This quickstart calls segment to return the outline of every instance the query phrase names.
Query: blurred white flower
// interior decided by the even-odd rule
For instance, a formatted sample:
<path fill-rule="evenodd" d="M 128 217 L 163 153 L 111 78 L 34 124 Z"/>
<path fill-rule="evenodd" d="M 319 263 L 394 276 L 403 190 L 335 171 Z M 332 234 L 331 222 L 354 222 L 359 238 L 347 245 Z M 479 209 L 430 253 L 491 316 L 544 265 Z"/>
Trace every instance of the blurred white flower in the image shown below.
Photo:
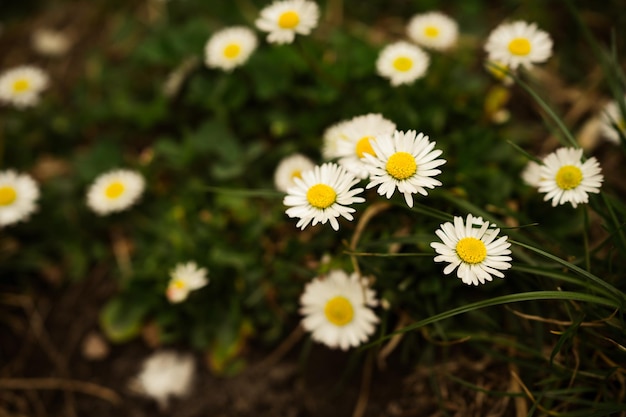
<path fill-rule="evenodd" d="M 143 177 L 137 172 L 131 170 L 121 169 L 116 169 L 100 175 L 92 184 L 89 189 L 87 195 L 87 205 L 99 215 L 106 215 L 115 212 L 123 211 L 133 205 L 141 196 L 145 187 L 145 182 Z"/>
<path fill-rule="evenodd" d="M 541 176 L 542 166 L 543 165 L 531 160 L 527 164 L 521 174 L 523 181 L 528 185 L 533 187 L 538 188 L 542 178 Z"/>
<path fill-rule="evenodd" d="M 0 171 L 0 227 L 15 223 L 28 218 L 37 208 L 36 201 L 39 197 L 39 189 L 35 181 L 28 174 L 19 174 L 11 169 L 4 171 Z"/>
<path fill-rule="evenodd" d="M 622 114 L 618 104 L 616 101 L 611 101 L 605 105 L 601 113 L 600 118 L 601 123 L 600 126 L 601 132 L 604 137 L 615 144 L 620 144 L 620 133 L 626 137 L 626 120 Z"/>
<path fill-rule="evenodd" d="M 236 26 L 227 28 L 221 30 L 212 35 L 205 45 L 205 62 L 208 67 L 221 69 L 225 71 L 230 71 L 239 66 L 244 64 L 257 47 L 257 39 L 255 33 L 249 28 L 242 26 Z"/>
<path fill-rule="evenodd" d="M 407 34 L 410 39 L 423 47 L 442 51 L 454 47 L 458 39 L 458 23 L 447 15 L 437 11 L 432 11 L 426 13 L 414 15 L 409 22 L 407 26 Z"/>
<path fill-rule="evenodd" d="M 549 59 L 552 54 L 553 43 L 551 38 L 546 32 L 539 29 L 535 23 L 528 23 L 524 21 L 516 21 L 511 23 L 504 23 L 495 28 L 490 34 L 484 47 L 488 55 L 488 60 L 492 62 L 497 62 L 514 70 L 521 66 L 529 69 L 535 64 L 544 62 Z"/>
<path fill-rule="evenodd" d="M 66 33 L 52 29 L 46 28 L 37 28 L 32 35 L 31 42 L 34 50 L 39 54 L 52 57 L 57 57 L 66 54 L 72 43 L 70 38 Z"/>
<path fill-rule="evenodd" d="M 0 74 L 0 102 L 11 104 L 17 108 L 24 108 L 34 106 L 40 102 L 40 93 L 47 88 L 49 80 L 48 75 L 43 71 L 37 67 L 24 65 L 7 70 Z"/>
<path fill-rule="evenodd" d="M 399 41 L 388 45 L 382 49 L 377 59 L 376 64 L 377 71 L 379 75 L 390 80 L 392 86 L 397 86 L 403 84 L 409 84 L 424 76 L 431 60 L 428 55 L 419 47 L 404 41 Z"/>
<path fill-rule="evenodd" d="M 170 280 L 166 292 L 166 296 L 171 303 L 179 303 L 187 299 L 190 292 L 201 288 L 207 285 L 209 281 L 207 277 L 208 272 L 206 268 L 199 268 L 195 262 L 188 262 L 183 264 L 177 264 L 174 269 L 170 272 Z"/>
<path fill-rule="evenodd" d="M 304 329 L 312 333 L 313 340 L 320 342 L 332 348 L 338 348 L 345 350 L 351 347 L 356 347 L 367 340 L 374 333 L 376 324 L 380 321 L 371 308 L 378 304 L 373 290 L 367 287 L 367 281 L 363 279 L 356 273 L 349 275 L 341 270 L 331 270 L 326 277 L 319 277 L 307 284 L 300 300 L 301 307 L 300 313 L 305 316 L 302 320 L 302 325 Z"/>
<path fill-rule="evenodd" d="M 338 142 L 336 155 L 340 158 L 338 162 L 343 167 L 358 178 L 363 179 L 369 177 L 369 172 L 363 159 L 365 153 L 375 155 L 371 142 L 376 140 L 376 137 L 380 135 L 390 135 L 395 131 L 396 125 L 391 121 L 385 118 L 380 114 L 370 114 L 357 116 L 348 121 L 341 129 L 345 139 Z"/>
<path fill-rule="evenodd" d="M 267 41 L 271 43 L 283 44 L 292 43 L 295 39 L 296 34 L 307 35 L 317 26 L 320 14 L 318 5 L 315 2 L 306 0 L 284 0 L 275 2 L 261 10 L 260 16 L 255 23 L 257 28 L 264 32 L 268 32 Z"/>
<path fill-rule="evenodd" d="M 343 120 L 332 125 L 326 129 L 323 135 L 322 157 L 326 160 L 330 160 L 334 159 L 338 157 L 338 149 L 340 145 L 343 140 L 347 140 L 344 130 L 348 124 L 349 120 Z"/>
<path fill-rule="evenodd" d="M 294 178 L 302 178 L 302 173 L 313 169 L 315 165 L 311 159 L 299 153 L 296 153 L 282 159 L 276 168 L 274 175 L 274 182 L 276 187 L 279 191 L 286 192 L 290 188 L 296 185 Z"/>
<path fill-rule="evenodd" d="M 196 369 L 195 361 L 192 355 L 179 353 L 172 351 L 161 351 L 153 354 L 144 360 L 139 374 L 130 382 L 131 388 L 142 394 L 155 400 L 163 411 L 167 409 L 169 401 L 172 397 L 184 397 L 190 392 Z"/>

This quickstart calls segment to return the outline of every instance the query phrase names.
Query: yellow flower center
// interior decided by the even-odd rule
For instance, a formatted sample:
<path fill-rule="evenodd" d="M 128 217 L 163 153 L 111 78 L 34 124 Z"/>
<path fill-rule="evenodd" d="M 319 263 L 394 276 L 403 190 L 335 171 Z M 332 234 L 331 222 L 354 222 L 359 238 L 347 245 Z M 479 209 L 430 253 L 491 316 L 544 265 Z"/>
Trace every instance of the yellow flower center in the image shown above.
<path fill-rule="evenodd" d="M 105 192 L 106 197 L 110 199 L 115 199 L 122 195 L 125 190 L 125 185 L 118 181 L 115 181 L 106 187 Z"/>
<path fill-rule="evenodd" d="M 525 56 L 529 54 L 531 50 L 531 45 L 528 39 L 524 38 L 515 38 L 509 43 L 508 48 L 510 52 L 514 55 Z"/>
<path fill-rule="evenodd" d="M 376 155 L 371 144 L 370 140 L 374 140 L 374 138 L 370 136 L 365 136 L 358 141 L 355 149 L 356 153 L 359 158 L 363 158 L 364 157 L 364 153 L 368 153 L 374 156 Z"/>
<path fill-rule="evenodd" d="M 414 175 L 417 170 L 417 165 L 414 157 L 410 154 L 406 152 L 397 152 L 390 156 L 386 165 L 386 171 L 394 178 L 398 180 L 404 180 Z"/>
<path fill-rule="evenodd" d="M 297 169 L 293 171 L 292 170 L 291 176 L 292 180 L 294 178 L 302 178 L 302 174 L 301 170 Z"/>
<path fill-rule="evenodd" d="M 411 59 L 406 57 L 397 57 L 393 62 L 393 67 L 398 71 L 405 72 L 411 69 L 413 65 L 413 63 Z"/>
<path fill-rule="evenodd" d="M 307 192 L 306 197 L 310 204 L 314 207 L 321 209 L 325 209 L 331 206 L 336 200 L 336 194 L 335 190 L 331 187 L 325 184 L 317 184 L 309 188 Z"/>
<path fill-rule="evenodd" d="M 300 18 L 297 12 L 293 11 L 286 11 L 280 15 L 278 20 L 278 24 L 281 28 L 286 29 L 292 29 L 296 27 L 300 22 Z"/>
<path fill-rule="evenodd" d="M 564 190 L 569 190 L 577 187 L 581 182 L 583 178 L 582 171 L 577 167 L 570 165 L 565 165 L 560 168 L 556 175 L 555 180 L 558 187 Z"/>
<path fill-rule="evenodd" d="M 24 79 L 17 79 L 13 84 L 13 91 L 16 93 L 21 93 L 26 91 L 30 89 L 30 84 L 28 80 Z"/>
<path fill-rule="evenodd" d="M 237 44 L 233 43 L 229 44 L 224 48 L 223 53 L 226 58 L 231 59 L 235 58 L 239 55 L 241 51 L 241 47 Z"/>
<path fill-rule="evenodd" d="M 467 237 L 460 239 L 456 246 L 456 252 L 463 262 L 471 264 L 477 264 L 482 262 L 487 256 L 487 252 L 485 244 L 480 240 L 476 238 L 472 237 Z"/>
<path fill-rule="evenodd" d="M 178 290 L 181 290 L 185 288 L 186 287 L 186 283 L 181 279 L 179 278 L 177 278 L 173 280 L 171 284 L 172 287 Z"/>
<path fill-rule="evenodd" d="M 329 322 L 337 326 L 343 326 L 351 322 L 354 316 L 354 310 L 350 301 L 346 298 L 342 296 L 336 296 L 327 302 L 324 308 L 324 313 Z"/>
<path fill-rule="evenodd" d="M 428 26 L 424 29 L 424 33 L 427 37 L 432 38 L 434 38 L 438 36 L 439 34 L 439 29 L 436 27 L 432 26 Z"/>
<path fill-rule="evenodd" d="M 17 196 L 17 194 L 14 188 L 10 186 L 2 186 L 4 187 L 0 187 L 0 206 L 6 206 L 10 205 L 16 200 Z"/>

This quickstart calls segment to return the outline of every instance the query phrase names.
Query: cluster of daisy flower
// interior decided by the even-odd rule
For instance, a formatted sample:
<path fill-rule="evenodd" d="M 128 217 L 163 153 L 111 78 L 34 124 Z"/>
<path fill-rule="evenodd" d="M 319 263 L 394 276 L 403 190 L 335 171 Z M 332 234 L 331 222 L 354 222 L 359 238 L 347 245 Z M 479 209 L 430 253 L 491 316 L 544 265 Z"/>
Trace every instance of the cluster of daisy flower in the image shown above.
<path fill-rule="evenodd" d="M 451 49 L 456 45 L 458 38 L 458 23 L 445 14 L 437 11 L 431 11 L 426 13 L 416 14 L 411 18 L 406 28 L 406 33 L 411 42 L 400 40 L 387 45 L 381 50 L 376 62 L 377 71 L 379 75 L 390 80 L 391 86 L 398 86 L 402 84 L 410 84 L 425 75 L 430 63 L 430 57 L 421 47 L 437 51 L 445 51 Z"/>

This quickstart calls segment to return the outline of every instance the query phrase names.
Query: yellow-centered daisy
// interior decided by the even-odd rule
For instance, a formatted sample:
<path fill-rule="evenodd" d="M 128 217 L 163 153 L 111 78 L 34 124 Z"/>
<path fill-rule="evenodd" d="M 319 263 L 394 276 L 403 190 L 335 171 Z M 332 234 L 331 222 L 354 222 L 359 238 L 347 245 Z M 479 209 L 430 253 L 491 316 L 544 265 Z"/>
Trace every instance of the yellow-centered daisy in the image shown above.
<path fill-rule="evenodd" d="M 295 178 L 302 178 L 302 173 L 313 169 L 315 165 L 311 160 L 302 154 L 296 153 L 282 159 L 279 163 L 274 174 L 274 181 L 276 188 L 280 191 L 287 192 L 288 189 L 296 185 Z"/>
<path fill-rule="evenodd" d="M 426 53 L 418 47 L 410 43 L 403 41 L 399 41 L 388 45 L 381 50 L 376 63 L 377 72 L 381 76 L 389 79 L 392 86 L 397 86 L 403 84 L 410 84 L 419 78 L 424 76 L 431 60 Z"/>
<path fill-rule="evenodd" d="M 296 34 L 305 35 L 309 35 L 313 29 L 317 26 L 319 18 L 319 7 L 315 2 L 307 0 L 284 0 L 275 2 L 261 10 L 260 16 L 255 23 L 257 28 L 264 32 L 268 32 L 267 39 L 269 43 L 283 44 L 292 43 L 295 39 Z"/>
<path fill-rule="evenodd" d="M 484 48 L 488 55 L 488 60 L 492 62 L 497 62 L 514 70 L 521 66 L 526 68 L 530 68 L 535 64 L 545 62 L 552 54 L 553 43 L 551 37 L 545 32 L 539 29 L 535 23 L 528 23 L 524 21 L 517 21 L 509 23 L 504 23 L 500 25 L 492 31 L 488 38 Z"/>
<path fill-rule="evenodd" d="M 145 183 L 144 179 L 138 172 L 122 169 L 116 169 L 101 175 L 93 182 L 88 191 L 87 196 L 87 205 L 95 212 L 100 215 L 104 215 L 125 210 L 135 203 L 141 196 L 145 187 Z"/>
<path fill-rule="evenodd" d="M 187 299 L 190 292 L 201 288 L 207 285 L 209 281 L 207 277 L 208 273 L 207 268 L 201 268 L 194 262 L 191 261 L 186 263 L 177 264 L 174 269 L 170 271 L 170 280 L 166 292 L 166 296 L 171 303 L 179 303 Z"/>
<path fill-rule="evenodd" d="M 339 157 L 338 150 L 342 141 L 347 140 L 345 133 L 345 129 L 349 124 L 350 120 L 343 120 L 332 125 L 325 130 L 323 137 L 322 155 L 325 161 L 331 160 Z"/>
<path fill-rule="evenodd" d="M 379 114 L 365 114 L 367 115 L 357 116 L 353 118 L 344 125 L 342 131 L 345 140 L 339 141 L 337 148 L 338 163 L 358 178 L 364 179 L 370 175 L 363 158 L 366 153 L 375 155 L 371 142 L 376 140 L 376 137 L 380 135 L 391 135 L 395 130 L 396 124 Z"/>
<path fill-rule="evenodd" d="M 48 75 L 39 68 L 32 66 L 20 66 L 4 71 L 0 76 L 0 101 L 12 105 L 17 108 L 24 108 L 34 106 L 40 102 L 40 93 L 47 88 L 49 80 Z"/>
<path fill-rule="evenodd" d="M 437 11 L 432 11 L 426 13 L 414 15 L 409 22 L 407 26 L 407 36 L 414 42 L 423 47 L 443 51 L 451 48 L 456 45 L 458 38 L 458 23 L 447 15 Z"/>
<path fill-rule="evenodd" d="M 611 101 L 604 106 L 600 116 L 600 124 L 601 134 L 610 141 L 616 144 L 620 144 L 620 136 L 626 136 L 626 118 L 621 112 L 619 105 L 616 101 Z"/>
<path fill-rule="evenodd" d="M 470 285 L 483 284 L 487 281 L 492 281 L 493 276 L 504 278 L 502 271 L 511 268 L 510 245 L 507 236 L 498 237 L 500 230 L 484 220 L 481 224 L 469 213 L 465 222 L 462 217 L 454 217 L 454 223 L 446 222 L 435 232 L 442 242 L 432 242 L 431 246 L 439 256 L 434 257 L 434 262 L 445 262 L 449 263 L 442 272 L 447 275 L 457 269 L 457 277 L 461 279 L 463 283 Z"/>
<path fill-rule="evenodd" d="M 360 181 L 336 163 L 326 163 L 320 166 L 316 166 L 311 170 L 303 172 L 301 178 L 294 178 L 296 185 L 288 190 L 283 202 L 288 208 L 285 213 L 291 218 L 300 218 L 296 225 L 303 230 L 309 223 L 313 225 L 330 222 L 332 228 L 338 231 L 339 225 L 337 218 L 341 216 L 349 220 L 353 219 L 352 213 L 356 210 L 349 205 L 364 202 L 364 198 L 355 196 L 363 192 L 362 188 L 350 188 Z"/>
<path fill-rule="evenodd" d="M 20 174 L 13 170 L 7 170 L 5 171 L 0 171 L 0 227 L 12 224 L 28 218 L 38 208 L 36 203 L 40 194 L 39 189 L 35 181 L 28 174 Z"/>
<path fill-rule="evenodd" d="M 604 179 L 598 162 L 594 156 L 583 162 L 583 149 L 561 148 L 545 157 L 541 171 L 541 176 L 538 187 L 538 192 L 545 193 L 544 201 L 552 200 L 552 206 L 561 205 L 568 202 L 575 208 L 579 204 L 588 202 L 588 193 L 600 193 L 600 188 Z"/>
<path fill-rule="evenodd" d="M 210 68 L 217 68 L 226 71 L 230 71 L 246 62 L 257 47 L 257 38 L 255 34 L 251 29 L 241 26 L 236 26 L 223 29 L 212 35 L 205 45 L 205 64 Z"/>
<path fill-rule="evenodd" d="M 366 280 L 362 278 L 356 273 L 348 274 L 341 270 L 331 270 L 326 277 L 318 277 L 306 285 L 305 289 L 300 299 L 301 308 L 300 313 L 304 316 L 302 323 L 303 328 L 310 332 L 313 340 L 324 344 L 331 348 L 339 348 L 343 350 L 358 346 L 366 341 L 372 335 L 379 320 L 371 308 L 378 305 L 375 293 L 368 285 Z"/>
<path fill-rule="evenodd" d="M 370 174 L 370 181 L 366 188 L 378 187 L 377 193 L 390 199 L 396 189 L 404 195 L 407 205 L 413 208 L 413 194 L 427 195 L 426 187 L 432 189 L 443 184 L 432 177 L 442 172 L 436 168 L 446 163 L 445 159 L 437 159 L 443 152 L 434 148 L 436 142 L 430 142 L 427 136 L 422 133 L 417 134 L 413 129 L 405 132 L 395 131 L 391 134 L 378 136 L 375 141 L 371 142 L 375 154 L 365 154 L 363 159 Z"/>

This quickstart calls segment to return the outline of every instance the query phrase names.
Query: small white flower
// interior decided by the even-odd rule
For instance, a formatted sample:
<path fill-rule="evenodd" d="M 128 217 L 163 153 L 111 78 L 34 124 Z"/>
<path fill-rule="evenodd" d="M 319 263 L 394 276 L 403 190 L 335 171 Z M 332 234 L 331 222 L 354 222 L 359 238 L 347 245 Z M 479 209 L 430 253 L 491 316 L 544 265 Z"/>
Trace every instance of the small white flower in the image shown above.
<path fill-rule="evenodd" d="M 320 14 L 318 5 L 315 2 L 306 0 L 284 0 L 275 2 L 261 10 L 260 16 L 255 23 L 257 28 L 264 32 L 268 32 L 267 41 L 271 43 L 284 44 L 291 43 L 294 41 L 296 34 L 307 35 L 317 26 Z"/>
<path fill-rule="evenodd" d="M 0 102 L 11 104 L 17 108 L 31 107 L 39 103 L 40 99 L 40 94 L 48 85 L 49 80 L 47 74 L 39 68 L 31 66 L 20 66 L 4 71 L 0 76 Z"/>
<path fill-rule="evenodd" d="M 296 186 L 294 178 L 302 178 L 302 172 L 308 171 L 314 168 L 315 164 L 308 158 L 302 154 L 296 153 L 282 159 L 275 170 L 274 177 L 274 182 L 277 189 L 286 193 L 289 188 Z"/>
<path fill-rule="evenodd" d="M 620 133 L 626 137 L 626 119 L 621 113 L 618 103 L 615 101 L 611 101 L 605 105 L 601 113 L 600 120 L 600 128 L 603 136 L 610 141 L 616 144 L 620 144 Z"/>
<path fill-rule="evenodd" d="M 209 281 L 207 277 L 208 272 L 206 268 L 199 268 L 195 262 L 188 262 L 183 264 L 177 264 L 174 269 L 170 272 L 170 280 L 166 292 L 166 296 L 171 303 L 179 303 L 187 299 L 190 292 L 201 288 L 207 285 Z"/>
<path fill-rule="evenodd" d="M 442 150 L 433 150 L 436 143 L 429 141 L 427 136 L 422 133 L 417 134 L 413 129 L 406 132 L 396 131 L 391 135 L 378 136 L 376 141 L 371 142 L 375 155 L 365 153 L 364 158 L 370 173 L 370 183 L 366 186 L 367 189 L 378 186 L 378 194 L 391 198 L 396 188 L 402 193 L 408 206 L 413 208 L 413 194 L 427 195 L 426 188 L 432 188 L 443 184 L 432 177 L 441 173 L 438 167 L 446 163 L 445 159 L 435 159 L 442 154 Z"/>
<path fill-rule="evenodd" d="M 287 196 L 283 199 L 283 204 L 289 207 L 285 213 L 291 218 L 296 217 L 300 219 L 295 226 L 304 229 L 309 223 L 313 225 L 329 222 L 334 230 L 340 229 L 337 217 L 342 216 L 348 220 L 352 220 L 355 209 L 349 206 L 354 203 L 365 202 L 364 198 L 355 196 L 362 192 L 363 188 L 350 188 L 360 181 L 336 163 L 326 163 L 311 170 L 302 173 L 302 178 L 295 178 L 296 186 L 288 189 Z"/>
<path fill-rule="evenodd" d="M 323 135 L 322 157 L 326 160 L 330 160 L 338 158 L 338 149 L 341 142 L 347 139 L 344 132 L 345 127 L 349 124 L 349 120 L 343 120 L 332 125 L 326 129 Z"/>
<path fill-rule="evenodd" d="M 251 29 L 241 26 L 236 26 L 227 28 L 215 33 L 207 42 L 205 46 L 205 62 L 208 67 L 221 69 L 225 71 L 230 71 L 246 62 L 257 46 L 257 39 L 255 34 Z"/>
<path fill-rule="evenodd" d="M 378 57 L 376 64 L 377 71 L 379 75 L 390 80 L 392 86 L 397 86 L 403 84 L 409 84 L 424 76 L 431 60 L 428 55 L 418 47 L 405 41 L 399 41 L 388 45 L 382 49 Z"/>
<path fill-rule="evenodd" d="M 553 42 L 549 35 L 545 32 L 537 28 L 536 23 L 528 23 L 524 21 L 517 21 L 509 23 L 504 23 L 495 28 L 491 33 L 488 38 L 484 48 L 488 55 L 488 60 L 494 62 L 498 62 L 514 70 L 521 66 L 529 69 L 535 64 L 544 62 L 549 59 L 552 54 Z"/>
<path fill-rule="evenodd" d="M 188 354 L 180 354 L 173 351 L 162 351 L 153 354 L 144 360 L 140 372 L 131 382 L 131 387 L 140 393 L 154 399 L 159 405 L 162 410 L 166 410 L 171 397 L 183 397 L 187 395 L 191 389 L 195 372 L 195 361 L 192 355 Z"/>
<path fill-rule="evenodd" d="M 462 217 L 454 217 L 454 223 L 448 222 L 442 224 L 436 233 L 443 243 L 432 242 L 431 246 L 439 254 L 434 258 L 434 262 L 445 262 L 449 263 L 442 272 L 447 275 L 451 273 L 458 267 L 457 274 L 464 284 L 473 285 L 483 284 L 487 281 L 492 281 L 492 275 L 501 278 L 505 277 L 501 271 L 511 268 L 510 244 L 506 235 L 497 239 L 500 229 L 496 228 L 488 222 L 483 222 L 480 227 L 475 227 L 474 217 L 469 213 L 465 224 Z"/>
<path fill-rule="evenodd" d="M 376 155 L 370 142 L 375 140 L 378 135 L 391 135 L 395 130 L 396 124 L 379 114 L 368 114 L 360 116 L 356 116 L 346 123 L 342 130 L 345 140 L 339 141 L 337 148 L 337 154 L 340 158 L 338 162 L 343 167 L 358 178 L 363 179 L 369 177 L 369 172 L 363 159 L 365 153 Z"/>
<path fill-rule="evenodd" d="M 374 333 L 376 324 L 379 320 L 371 308 L 378 304 L 373 290 L 367 287 L 367 282 L 356 273 L 349 275 L 341 270 L 331 270 L 325 278 L 318 277 L 306 285 L 305 289 L 300 299 L 301 308 L 300 313 L 305 316 L 302 321 L 303 328 L 310 332 L 313 340 L 320 342 L 332 348 L 339 348 L 343 350 L 358 346 L 366 341 Z"/>
<path fill-rule="evenodd" d="M 542 166 L 543 165 L 531 160 L 527 164 L 521 174 L 523 181 L 528 185 L 533 187 L 538 188 L 542 178 L 541 176 Z"/>
<path fill-rule="evenodd" d="M 458 23 L 445 14 L 435 11 L 414 15 L 409 22 L 407 26 L 407 34 L 410 39 L 423 47 L 438 50 L 444 50 L 452 48 L 456 45 L 458 38 Z"/>
<path fill-rule="evenodd" d="M 572 148 L 560 148 L 546 156 L 543 161 L 538 191 L 546 194 L 543 201 L 552 200 L 552 206 L 561 205 L 569 201 L 574 208 L 581 203 L 588 203 L 588 193 L 599 193 L 601 185 L 604 179 L 598 162 L 594 156 L 582 163 L 583 150 Z"/>
<path fill-rule="evenodd" d="M 56 57 L 64 55 L 69 49 L 72 43 L 68 35 L 61 31 L 47 28 L 40 28 L 35 30 L 31 39 L 33 47 L 39 54 L 52 57 Z"/>
<path fill-rule="evenodd" d="M 100 175 L 92 184 L 89 189 L 87 195 L 87 205 L 99 215 L 106 215 L 115 212 L 123 211 L 135 203 L 143 193 L 145 186 L 144 178 L 138 173 L 134 171 L 122 169 L 116 169 Z"/>
<path fill-rule="evenodd" d="M 11 169 L 4 171 L 0 171 L 0 227 L 15 223 L 28 218 L 37 208 L 36 202 L 40 194 L 39 189 L 35 181 L 28 174 L 19 174 Z"/>

